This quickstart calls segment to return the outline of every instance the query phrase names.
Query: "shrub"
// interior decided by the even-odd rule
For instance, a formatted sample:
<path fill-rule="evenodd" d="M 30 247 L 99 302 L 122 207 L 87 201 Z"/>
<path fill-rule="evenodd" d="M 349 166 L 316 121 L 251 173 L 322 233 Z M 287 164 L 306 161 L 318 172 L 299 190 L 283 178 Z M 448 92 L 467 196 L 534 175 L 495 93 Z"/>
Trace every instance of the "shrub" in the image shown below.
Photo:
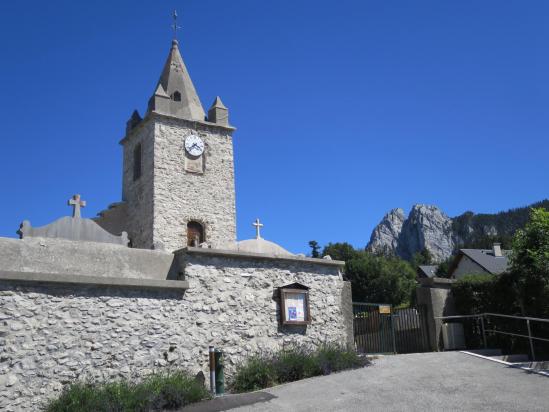
<path fill-rule="evenodd" d="M 304 348 L 297 347 L 278 352 L 273 358 L 273 365 L 277 382 L 280 383 L 291 382 L 314 376 L 320 375 L 320 368 L 318 361 L 314 353 L 311 353 Z"/>
<path fill-rule="evenodd" d="M 316 353 L 317 362 L 322 374 L 327 375 L 333 372 L 365 366 L 367 363 L 366 359 L 359 356 L 354 350 L 350 350 L 334 344 L 327 344 L 320 347 Z"/>
<path fill-rule="evenodd" d="M 456 310 L 458 314 L 477 314 L 487 312 L 507 314 L 515 314 L 519 313 L 519 308 L 517 302 L 517 292 L 510 274 L 505 273 L 500 275 L 480 274 L 476 274 L 466 275 L 459 279 L 452 287 L 452 291 L 455 301 Z"/>
<path fill-rule="evenodd" d="M 315 376 L 324 375 L 343 370 L 361 367 L 367 365 L 368 361 L 358 356 L 355 351 L 347 349 L 337 344 L 326 344 L 314 350 L 298 346 L 273 353 L 254 356 L 238 367 L 235 375 L 229 385 L 232 391 L 239 392 L 258 390 L 282 383 L 290 382 Z"/>
<path fill-rule="evenodd" d="M 273 364 L 271 358 L 265 355 L 258 355 L 250 358 L 243 364 L 239 366 L 235 375 L 230 385 L 231 389 L 237 392 L 244 392 L 257 390 L 269 387 L 275 385 L 275 373 Z"/>
<path fill-rule="evenodd" d="M 65 388 L 59 398 L 52 401 L 46 407 L 47 412 L 135 412 L 141 412 L 180 408 L 191 403 L 209 398 L 209 394 L 205 388 L 192 377 L 181 370 L 169 373 L 155 374 L 137 383 L 125 381 L 103 383 L 83 382 L 78 382 Z"/>

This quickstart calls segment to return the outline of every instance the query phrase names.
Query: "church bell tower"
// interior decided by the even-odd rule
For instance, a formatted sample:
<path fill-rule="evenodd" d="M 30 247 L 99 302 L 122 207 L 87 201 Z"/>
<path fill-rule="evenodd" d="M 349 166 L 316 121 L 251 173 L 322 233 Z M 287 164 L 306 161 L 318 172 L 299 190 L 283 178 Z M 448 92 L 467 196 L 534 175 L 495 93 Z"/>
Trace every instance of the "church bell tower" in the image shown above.
<path fill-rule="evenodd" d="M 143 118 L 135 111 L 127 123 L 126 134 L 120 143 L 123 147 L 123 202 L 125 209 L 127 231 L 133 247 L 172 251 L 188 246 L 206 245 L 219 249 L 236 241 L 234 170 L 232 134 L 235 129 L 228 123 L 228 110 L 217 96 L 206 115 L 180 53 L 178 41 L 174 38 L 169 54 L 154 92 L 149 101 L 147 112 Z"/>

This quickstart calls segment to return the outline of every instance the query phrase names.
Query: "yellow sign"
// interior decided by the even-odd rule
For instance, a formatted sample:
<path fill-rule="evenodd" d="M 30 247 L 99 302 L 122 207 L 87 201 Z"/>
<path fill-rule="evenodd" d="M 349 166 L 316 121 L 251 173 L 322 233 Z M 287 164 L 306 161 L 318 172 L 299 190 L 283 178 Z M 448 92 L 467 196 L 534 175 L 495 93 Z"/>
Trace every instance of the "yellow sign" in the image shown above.
<path fill-rule="evenodd" d="M 389 305 L 380 305 L 379 308 L 379 313 L 382 314 L 391 314 L 391 306 Z"/>

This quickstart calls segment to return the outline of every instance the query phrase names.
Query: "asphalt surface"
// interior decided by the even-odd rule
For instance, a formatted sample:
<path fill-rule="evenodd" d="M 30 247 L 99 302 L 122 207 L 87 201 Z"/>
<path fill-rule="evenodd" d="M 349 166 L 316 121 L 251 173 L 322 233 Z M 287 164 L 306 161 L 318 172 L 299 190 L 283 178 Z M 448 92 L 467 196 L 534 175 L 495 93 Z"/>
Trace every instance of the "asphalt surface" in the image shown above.
<path fill-rule="evenodd" d="M 530 373 L 498 363 L 457 352 L 386 356 L 375 360 L 372 366 L 356 370 L 301 381 L 247 394 L 227 396 L 188 407 L 183 411 L 194 412 L 210 412 L 228 410 L 236 412 L 255 411 L 453 411 L 549 411 L 549 377 Z"/>

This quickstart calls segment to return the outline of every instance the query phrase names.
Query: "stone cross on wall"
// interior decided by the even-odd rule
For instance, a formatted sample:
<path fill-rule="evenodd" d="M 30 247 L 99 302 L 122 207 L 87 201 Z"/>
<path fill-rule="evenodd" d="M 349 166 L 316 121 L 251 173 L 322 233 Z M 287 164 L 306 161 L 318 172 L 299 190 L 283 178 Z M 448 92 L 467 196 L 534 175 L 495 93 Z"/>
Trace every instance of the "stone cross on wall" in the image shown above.
<path fill-rule="evenodd" d="M 255 222 L 254 221 L 253 226 L 255 226 L 256 230 L 256 239 L 261 239 L 260 232 L 260 228 L 264 226 L 262 223 L 261 224 L 258 218 L 257 218 Z"/>
<path fill-rule="evenodd" d="M 73 218 L 80 218 L 81 216 L 81 207 L 85 207 L 86 205 L 86 201 L 81 200 L 80 194 L 76 194 L 68 201 L 68 205 L 73 207 Z"/>

